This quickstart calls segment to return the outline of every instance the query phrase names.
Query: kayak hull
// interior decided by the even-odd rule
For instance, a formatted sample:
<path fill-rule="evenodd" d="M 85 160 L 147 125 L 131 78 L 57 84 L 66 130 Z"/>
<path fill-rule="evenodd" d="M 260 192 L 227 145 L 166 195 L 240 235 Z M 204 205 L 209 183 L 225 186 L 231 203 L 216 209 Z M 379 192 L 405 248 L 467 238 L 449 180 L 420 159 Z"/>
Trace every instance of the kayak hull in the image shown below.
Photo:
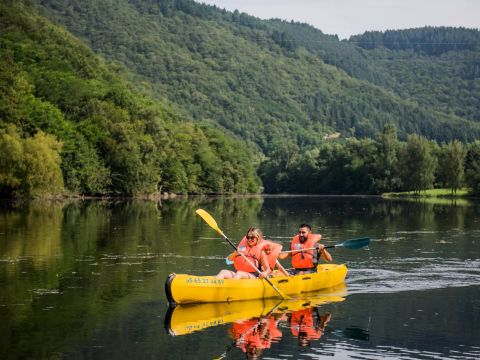
<path fill-rule="evenodd" d="M 176 274 L 172 273 L 166 280 L 165 287 L 167 298 L 171 306 L 179 304 L 183 304 L 217 302 L 226 302 L 280 297 L 279 295 L 268 282 L 263 279 L 218 279 L 213 276 L 199 276 L 184 274 Z M 287 295 L 294 295 L 333 287 L 344 282 L 348 270 L 345 264 L 322 264 L 318 266 L 316 273 L 274 277 L 269 279 L 281 292 Z"/>

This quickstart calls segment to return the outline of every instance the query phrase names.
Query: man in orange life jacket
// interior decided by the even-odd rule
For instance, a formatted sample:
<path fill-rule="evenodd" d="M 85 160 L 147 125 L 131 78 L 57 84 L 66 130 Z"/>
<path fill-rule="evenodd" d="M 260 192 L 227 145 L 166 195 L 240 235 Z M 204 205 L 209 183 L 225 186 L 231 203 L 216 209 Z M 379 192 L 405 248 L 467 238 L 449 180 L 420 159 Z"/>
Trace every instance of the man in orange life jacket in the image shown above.
<path fill-rule="evenodd" d="M 299 274 L 315 272 L 318 259 L 320 257 L 329 262 L 332 262 L 332 257 L 323 244 L 318 243 L 321 239 L 321 234 L 313 234 L 311 230 L 311 226 L 307 224 L 301 224 L 298 230 L 298 234 L 292 239 L 291 246 L 292 252 L 280 254 L 279 258 L 284 259 L 290 256 L 292 257 L 292 265 L 294 269 L 289 271 L 293 274 Z"/>
<path fill-rule="evenodd" d="M 228 259 L 233 262 L 236 272 L 229 270 L 221 270 L 216 276 L 217 278 L 226 279 L 232 279 L 254 278 L 258 276 L 263 277 L 267 277 L 271 272 L 265 252 L 263 251 L 266 244 L 262 234 L 261 230 L 255 227 L 252 227 L 248 229 L 246 236 L 242 239 L 237 247 L 237 250 L 228 256 Z M 260 276 L 249 262 L 250 261 L 257 269 L 262 268 Z M 240 253 L 244 255 L 243 257 Z"/>

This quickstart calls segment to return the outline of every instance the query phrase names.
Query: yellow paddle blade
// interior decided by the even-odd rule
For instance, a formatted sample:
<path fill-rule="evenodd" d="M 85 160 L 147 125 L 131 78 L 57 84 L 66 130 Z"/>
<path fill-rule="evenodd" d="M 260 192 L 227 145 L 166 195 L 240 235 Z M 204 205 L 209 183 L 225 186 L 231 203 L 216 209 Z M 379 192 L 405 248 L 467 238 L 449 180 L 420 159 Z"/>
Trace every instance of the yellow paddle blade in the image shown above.
<path fill-rule="evenodd" d="M 223 232 L 220 230 L 215 220 L 209 213 L 202 209 L 197 209 L 196 212 L 196 214 L 200 216 L 207 224 L 221 235 L 224 236 Z"/>

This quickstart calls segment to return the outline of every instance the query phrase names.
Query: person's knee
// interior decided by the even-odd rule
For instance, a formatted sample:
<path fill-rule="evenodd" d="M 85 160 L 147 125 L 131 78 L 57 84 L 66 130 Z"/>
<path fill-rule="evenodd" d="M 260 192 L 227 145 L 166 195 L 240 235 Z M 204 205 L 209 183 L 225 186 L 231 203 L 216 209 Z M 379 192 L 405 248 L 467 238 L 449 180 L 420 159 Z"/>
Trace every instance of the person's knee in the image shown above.
<path fill-rule="evenodd" d="M 228 279 L 232 278 L 233 273 L 229 270 L 221 270 L 216 276 L 216 278 L 223 279 Z"/>
<path fill-rule="evenodd" d="M 237 271 L 233 277 L 233 279 L 239 279 L 243 278 L 243 275 L 241 271 L 238 271 L 238 273 Z"/>
<path fill-rule="evenodd" d="M 239 271 L 235 273 L 234 278 L 235 279 L 242 279 L 249 278 L 249 273 L 247 273 L 243 271 Z"/>

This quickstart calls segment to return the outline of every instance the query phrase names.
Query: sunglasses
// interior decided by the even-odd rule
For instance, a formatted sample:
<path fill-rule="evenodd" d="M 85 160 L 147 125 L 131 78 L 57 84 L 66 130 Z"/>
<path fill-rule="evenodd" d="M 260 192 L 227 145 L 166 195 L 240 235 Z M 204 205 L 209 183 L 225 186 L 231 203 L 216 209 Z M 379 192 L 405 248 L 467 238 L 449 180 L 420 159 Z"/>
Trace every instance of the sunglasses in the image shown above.
<path fill-rule="evenodd" d="M 256 240 L 256 237 L 254 236 L 246 236 L 246 238 L 248 241 L 255 240 Z"/>

